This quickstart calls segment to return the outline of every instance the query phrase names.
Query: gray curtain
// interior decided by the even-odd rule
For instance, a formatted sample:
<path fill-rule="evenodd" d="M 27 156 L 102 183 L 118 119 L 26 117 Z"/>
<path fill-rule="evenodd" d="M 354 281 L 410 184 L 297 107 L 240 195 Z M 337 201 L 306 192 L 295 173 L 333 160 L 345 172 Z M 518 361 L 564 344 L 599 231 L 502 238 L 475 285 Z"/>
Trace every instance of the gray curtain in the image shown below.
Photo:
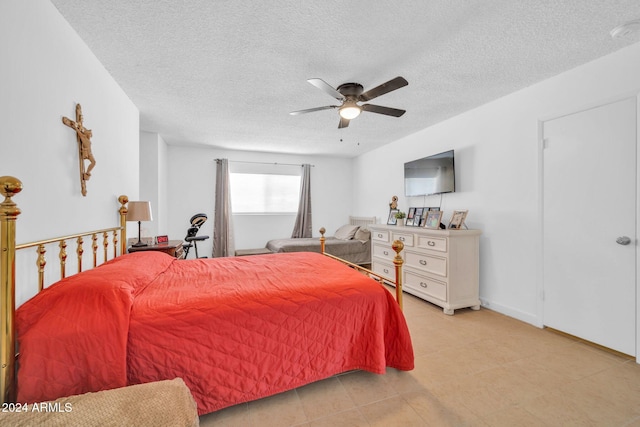
<path fill-rule="evenodd" d="M 311 199 L 310 174 L 311 164 L 302 164 L 302 175 L 301 184 L 300 199 L 296 221 L 291 238 L 308 238 L 312 237 L 312 222 Z"/>
<path fill-rule="evenodd" d="M 235 249 L 234 245 L 231 202 L 230 197 L 229 174 L 228 159 L 216 159 L 216 181 L 214 222 L 213 243 L 213 257 L 223 257 L 234 256 Z"/>

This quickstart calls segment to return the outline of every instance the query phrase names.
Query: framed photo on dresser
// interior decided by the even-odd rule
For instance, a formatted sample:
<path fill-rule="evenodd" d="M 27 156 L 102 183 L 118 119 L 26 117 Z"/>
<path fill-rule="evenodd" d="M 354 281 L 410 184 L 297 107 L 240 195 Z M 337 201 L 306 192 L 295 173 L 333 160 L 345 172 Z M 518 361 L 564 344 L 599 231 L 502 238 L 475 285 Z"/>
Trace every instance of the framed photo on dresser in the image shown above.
<path fill-rule="evenodd" d="M 443 212 L 439 210 L 429 210 L 426 214 L 425 227 L 431 229 L 439 229 Z"/>
<path fill-rule="evenodd" d="M 424 208 L 415 208 L 413 216 L 413 224 L 411 224 L 415 227 L 420 227 L 420 222 L 422 222 L 422 218 L 424 210 Z"/>
<path fill-rule="evenodd" d="M 415 214 L 416 208 L 414 207 L 410 207 L 407 215 L 407 219 L 413 219 L 413 218 Z"/>
<path fill-rule="evenodd" d="M 390 209 L 390 210 L 387 223 L 389 225 L 396 225 L 397 221 L 396 214 L 400 211 L 397 209 Z"/>
<path fill-rule="evenodd" d="M 454 211 L 450 220 L 448 228 L 451 229 L 460 229 L 463 227 L 468 211 L 466 210 L 462 210 L 464 211 Z"/>

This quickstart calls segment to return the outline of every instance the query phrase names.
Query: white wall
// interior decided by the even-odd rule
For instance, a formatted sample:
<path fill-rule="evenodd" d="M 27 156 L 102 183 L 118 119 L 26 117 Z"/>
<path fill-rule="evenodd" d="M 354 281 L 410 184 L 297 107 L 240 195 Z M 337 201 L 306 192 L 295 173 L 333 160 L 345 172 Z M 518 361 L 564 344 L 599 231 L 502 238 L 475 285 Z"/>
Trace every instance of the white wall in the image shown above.
<path fill-rule="evenodd" d="M 48 0 L 23 1 L 0 1 L 0 80 L 3 86 L 0 101 L 0 148 L 0 175 L 13 175 L 23 182 L 24 190 L 13 199 L 23 211 L 17 222 L 17 242 L 22 243 L 84 231 L 100 229 L 119 225 L 117 196 L 124 194 L 135 200 L 138 196 L 138 145 L 139 119 L 138 110 L 89 49 Z M 74 120 L 76 103 L 82 104 L 85 126 L 93 131 L 92 150 L 97 162 L 87 186 L 87 197 L 82 197 L 80 190 L 78 149 L 75 132 L 61 122 L 61 117 L 66 116 Z M 35 284 L 26 284 L 19 281 L 17 285 L 18 304 L 36 291 Z M 48 264 L 55 267 L 58 253 L 51 250 L 47 253 Z M 33 251 L 26 250 L 31 257 L 24 267 L 35 273 Z M 20 270 L 22 264 L 18 263 L 18 278 L 27 276 Z M 74 249 L 68 247 L 70 262 Z"/>
<path fill-rule="evenodd" d="M 160 135 L 156 133 L 146 132 L 140 132 L 140 199 L 150 201 L 152 208 L 153 221 L 145 222 L 141 224 L 141 237 L 155 236 L 165 234 L 160 230 L 166 230 L 168 226 L 167 169 L 167 145 Z"/>
<path fill-rule="evenodd" d="M 439 196 L 406 199 L 403 195 L 403 162 L 451 149 L 456 149 L 456 193 L 443 195 L 444 221 L 448 221 L 453 209 L 469 209 L 468 227 L 482 229 L 480 263 L 480 294 L 484 304 L 498 311 L 537 325 L 541 325 L 539 277 L 540 270 L 539 179 L 538 121 L 558 113 L 565 113 L 590 105 L 637 92 L 640 88 L 640 42 L 632 46 L 463 114 L 358 157 L 354 162 L 354 181 L 353 194 L 355 214 L 371 214 L 386 217 L 391 196 L 398 195 L 400 207 L 439 205 Z M 598 195 L 599 204 L 606 195 Z"/>
<path fill-rule="evenodd" d="M 319 236 L 318 230 L 324 226 L 330 235 L 341 225 L 348 223 L 348 217 L 352 214 L 351 191 L 352 180 L 351 159 L 236 151 L 222 150 L 218 149 L 168 146 L 168 191 L 170 195 L 168 233 L 171 239 L 182 239 L 185 235 L 192 215 L 201 211 L 210 217 L 199 233 L 212 237 L 198 245 L 200 256 L 211 256 L 212 247 L 215 186 L 215 158 L 226 158 L 232 161 L 242 161 L 299 164 L 308 163 L 315 165 L 311 170 L 313 222 L 314 236 Z M 236 249 L 256 248 L 263 247 L 269 239 L 290 237 L 295 221 L 295 215 L 273 216 L 234 216 Z"/>

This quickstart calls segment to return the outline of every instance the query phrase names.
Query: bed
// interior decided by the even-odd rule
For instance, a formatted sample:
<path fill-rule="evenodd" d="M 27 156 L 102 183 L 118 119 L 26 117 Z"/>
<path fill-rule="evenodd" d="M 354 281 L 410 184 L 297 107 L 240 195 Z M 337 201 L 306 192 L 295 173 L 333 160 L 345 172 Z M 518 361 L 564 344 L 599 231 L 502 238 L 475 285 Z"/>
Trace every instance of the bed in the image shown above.
<path fill-rule="evenodd" d="M 0 243 L 2 251 L 2 295 L 7 295 L 2 307 L 2 374 L 3 402 L 35 402 L 136 384 L 180 378 L 187 384 L 202 414 L 292 389 L 337 374 L 356 369 L 382 374 L 387 367 L 410 371 L 414 365 L 413 351 L 407 325 L 401 311 L 401 279 L 396 282 L 396 298 L 380 283 L 388 278 L 371 279 L 372 273 L 365 269 L 355 270 L 332 255 L 312 253 L 296 253 L 208 259 L 178 260 L 166 254 L 151 251 L 125 254 L 126 196 L 120 196 L 121 226 L 88 234 L 104 236 L 104 259 L 108 255 L 107 242 L 119 243 L 120 254 L 90 270 L 67 277 L 47 287 L 14 311 L 12 306 L 15 280 L 13 261 L 15 250 L 41 243 L 15 245 L 15 224 L 19 211 L 12 198 L 22 187 L 3 176 L 0 183 L 5 199 L 0 208 Z M 15 344 L 16 336 L 20 351 L 16 376 Z M 395 261 L 397 274 L 401 272 L 402 260 L 398 254 Z"/>
<path fill-rule="evenodd" d="M 367 228 L 367 225 L 376 223 L 376 217 L 358 217 L 350 216 L 349 224 L 342 226 L 335 232 L 333 236 L 327 237 L 325 243 L 326 252 L 354 264 L 363 265 L 371 264 L 371 252 L 370 233 Z M 267 242 L 266 248 L 275 253 L 308 252 L 320 252 L 320 246 L 318 238 L 289 238 L 287 239 L 274 239 Z"/>

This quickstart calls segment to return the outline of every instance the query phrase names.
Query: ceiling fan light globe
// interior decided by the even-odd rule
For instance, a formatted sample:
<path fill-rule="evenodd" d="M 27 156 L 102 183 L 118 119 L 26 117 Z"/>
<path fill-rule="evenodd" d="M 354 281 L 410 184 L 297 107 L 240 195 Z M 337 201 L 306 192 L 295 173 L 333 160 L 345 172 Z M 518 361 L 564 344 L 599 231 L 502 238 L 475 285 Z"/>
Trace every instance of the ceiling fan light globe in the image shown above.
<path fill-rule="evenodd" d="M 360 107 L 356 105 L 351 105 L 353 106 L 345 106 L 339 109 L 339 115 L 343 118 L 347 120 L 350 120 L 355 118 L 360 115 L 361 111 Z"/>

